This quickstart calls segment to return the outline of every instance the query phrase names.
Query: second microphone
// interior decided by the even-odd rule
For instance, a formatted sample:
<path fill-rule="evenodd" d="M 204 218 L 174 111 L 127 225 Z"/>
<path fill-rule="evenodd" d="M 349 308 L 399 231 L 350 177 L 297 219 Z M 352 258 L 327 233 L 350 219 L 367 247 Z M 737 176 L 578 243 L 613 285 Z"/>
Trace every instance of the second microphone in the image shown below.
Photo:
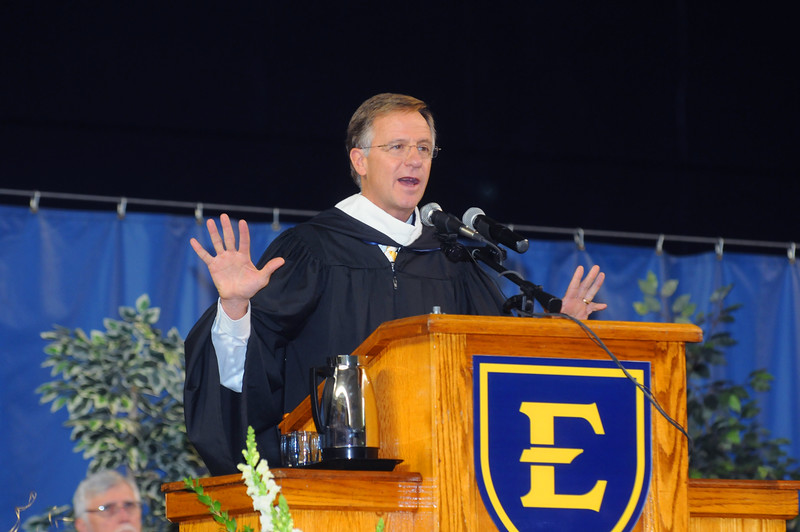
<path fill-rule="evenodd" d="M 462 218 L 462 222 L 468 227 L 476 231 L 487 239 L 501 244 L 519 253 L 524 253 L 529 248 L 529 244 L 528 240 L 507 227 L 486 216 L 483 210 L 476 207 L 472 207 L 465 212 Z"/>

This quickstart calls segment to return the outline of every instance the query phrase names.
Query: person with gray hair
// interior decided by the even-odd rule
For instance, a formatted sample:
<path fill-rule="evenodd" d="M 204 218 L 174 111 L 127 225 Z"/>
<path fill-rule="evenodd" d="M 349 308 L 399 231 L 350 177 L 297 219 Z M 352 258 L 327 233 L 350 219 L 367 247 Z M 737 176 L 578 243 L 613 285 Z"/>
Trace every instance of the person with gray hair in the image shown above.
<path fill-rule="evenodd" d="M 74 525 L 77 532 L 141 532 L 141 499 L 140 492 L 134 480 L 113 470 L 102 470 L 95 473 L 89 474 L 79 485 L 73 497 Z"/>
<path fill-rule="evenodd" d="M 432 312 L 435 308 L 446 314 L 495 316 L 504 314 L 505 297 L 492 278 L 475 263 L 449 254 L 450 239 L 422 221 L 418 206 L 428 185 L 432 163 L 439 153 L 432 113 L 425 102 L 406 94 L 382 93 L 365 100 L 351 117 L 345 141 L 351 176 L 360 190 L 312 218 L 279 234 L 255 265 L 250 254 L 250 237 L 247 223 L 240 219 L 238 242 L 228 214 L 220 215 L 221 233 L 213 219 L 206 221 L 213 250 L 207 251 L 197 239 L 190 239 L 191 246 L 207 267 L 220 297 L 191 329 L 185 340 L 186 376 L 184 390 L 184 409 L 188 436 L 213 475 L 236 474 L 248 425 L 255 429 L 259 452 L 272 464 L 280 463 L 278 425 L 284 414 L 293 410 L 308 394 L 310 369 L 324 365 L 329 357 L 350 353 L 383 322 Z M 581 320 L 607 305 L 592 301 L 605 278 L 596 265 L 585 274 L 579 265 L 564 297 L 562 311 Z M 309 178 L 300 185 L 313 186 Z"/>

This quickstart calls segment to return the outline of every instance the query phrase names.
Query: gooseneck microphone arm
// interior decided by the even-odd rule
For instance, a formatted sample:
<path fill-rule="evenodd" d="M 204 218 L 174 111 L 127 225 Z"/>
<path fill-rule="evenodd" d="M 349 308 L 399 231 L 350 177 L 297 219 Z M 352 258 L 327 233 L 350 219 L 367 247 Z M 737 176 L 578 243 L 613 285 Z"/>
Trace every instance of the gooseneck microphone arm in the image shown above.
<path fill-rule="evenodd" d="M 533 315 L 533 300 L 537 301 L 547 313 L 557 313 L 561 312 L 562 300 L 544 291 L 542 287 L 526 280 L 514 272 L 507 270 L 501 263 L 497 261 L 494 255 L 487 247 L 473 249 L 472 254 L 473 258 L 482 262 L 520 287 L 521 293 L 506 300 L 503 310 L 510 315 L 512 309 L 517 308 L 522 314 Z"/>
<path fill-rule="evenodd" d="M 470 228 L 455 216 L 443 212 L 439 204 L 432 202 L 427 204 L 420 209 L 420 218 L 424 225 L 435 227 L 438 234 L 449 238 L 462 237 L 470 239 L 486 244 L 482 247 L 474 248 L 470 254 L 464 247 L 448 241 L 444 243 L 442 250 L 450 260 L 459 261 L 471 256 L 473 261 L 479 260 L 519 286 L 522 293 L 507 299 L 503 307 L 504 313 L 511 314 L 512 309 L 516 308 L 524 315 L 533 315 L 533 300 L 537 300 L 548 313 L 559 313 L 562 305 L 562 300 L 545 292 L 541 286 L 532 283 L 524 279 L 517 274 L 504 268 L 501 262 L 505 257 L 505 252 L 494 243 L 474 229 Z M 527 250 L 527 240 L 524 240 L 525 248 Z"/>

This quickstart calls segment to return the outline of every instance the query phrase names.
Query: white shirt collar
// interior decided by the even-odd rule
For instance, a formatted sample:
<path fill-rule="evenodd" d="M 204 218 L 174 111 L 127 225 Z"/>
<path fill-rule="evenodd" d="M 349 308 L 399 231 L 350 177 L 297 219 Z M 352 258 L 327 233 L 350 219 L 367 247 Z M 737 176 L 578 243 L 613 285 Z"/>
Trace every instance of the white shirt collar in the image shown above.
<path fill-rule="evenodd" d="M 413 243 L 422 233 L 422 226 L 418 209 L 416 206 L 413 217 L 414 224 L 400 221 L 389 214 L 359 193 L 346 198 L 334 206 L 354 218 L 368 225 L 391 238 L 395 242 L 404 246 Z"/>

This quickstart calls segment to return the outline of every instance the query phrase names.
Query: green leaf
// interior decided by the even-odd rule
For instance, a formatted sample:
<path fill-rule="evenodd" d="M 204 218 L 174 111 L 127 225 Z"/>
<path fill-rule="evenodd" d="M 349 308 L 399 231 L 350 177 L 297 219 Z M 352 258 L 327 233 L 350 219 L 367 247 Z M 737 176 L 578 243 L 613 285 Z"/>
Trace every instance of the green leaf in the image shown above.
<path fill-rule="evenodd" d="M 729 294 L 733 287 L 733 285 L 729 284 L 718 289 L 713 292 L 710 297 L 710 302 L 714 303 L 722 301 Z"/>
<path fill-rule="evenodd" d="M 653 296 L 647 295 L 644 297 L 644 301 L 649 311 L 654 312 L 660 312 L 662 307 L 661 302 Z"/>
<path fill-rule="evenodd" d="M 678 280 L 667 280 L 663 285 L 661 289 L 660 294 L 662 297 L 667 298 L 673 296 L 678 286 Z"/>
<path fill-rule="evenodd" d="M 142 313 L 150 307 L 150 299 L 148 294 L 142 293 L 136 300 L 135 306 L 138 312 Z"/>
<path fill-rule="evenodd" d="M 731 410 L 740 414 L 741 410 L 741 405 L 740 398 L 735 394 L 731 394 L 728 399 L 728 405 Z"/>
<path fill-rule="evenodd" d="M 749 382 L 751 387 L 758 392 L 765 392 L 771 390 L 771 383 L 774 379 L 774 377 L 763 369 L 752 371 L 749 377 Z"/>
<path fill-rule="evenodd" d="M 737 444 L 741 442 L 741 436 L 739 430 L 731 430 L 726 433 L 724 438 L 726 442 L 730 443 Z"/>
<path fill-rule="evenodd" d="M 690 305 L 690 294 L 685 294 L 676 298 L 671 307 L 672 312 L 679 314 L 683 313 Z"/>
<path fill-rule="evenodd" d="M 697 306 L 695 303 L 689 303 L 679 311 L 681 318 L 686 319 L 688 323 L 691 316 L 696 312 Z"/>
<path fill-rule="evenodd" d="M 65 396 L 61 396 L 54 400 L 52 405 L 51 406 L 50 410 L 51 412 L 55 412 L 62 408 L 67 402 L 69 398 Z"/>
<path fill-rule="evenodd" d="M 135 309 L 131 307 L 127 307 L 121 306 L 123 307 L 119 307 L 119 313 L 125 322 L 130 322 L 136 319 L 137 313 Z"/>
<path fill-rule="evenodd" d="M 158 322 L 160 315 L 160 308 L 153 308 L 145 311 L 142 314 L 144 321 L 152 325 Z"/>
<path fill-rule="evenodd" d="M 642 280 L 638 280 L 638 283 L 640 290 L 644 295 L 655 296 L 657 292 L 658 285 L 658 281 L 656 275 L 652 271 L 648 271 L 646 279 Z"/>

